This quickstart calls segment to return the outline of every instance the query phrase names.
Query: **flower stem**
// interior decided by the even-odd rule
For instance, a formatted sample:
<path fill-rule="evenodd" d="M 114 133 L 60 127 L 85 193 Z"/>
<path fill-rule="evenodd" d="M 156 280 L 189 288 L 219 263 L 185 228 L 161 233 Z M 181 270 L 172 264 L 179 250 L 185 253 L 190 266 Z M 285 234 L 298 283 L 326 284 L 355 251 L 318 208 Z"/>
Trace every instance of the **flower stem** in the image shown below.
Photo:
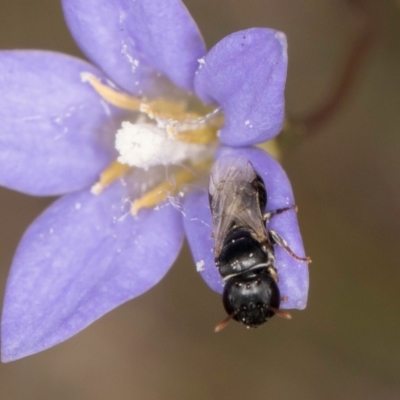
<path fill-rule="evenodd" d="M 307 135 L 314 134 L 324 125 L 335 116 L 349 95 L 361 70 L 367 54 L 371 47 L 375 34 L 375 25 L 371 10 L 368 6 L 365 0 L 352 1 L 364 18 L 363 28 L 355 41 L 343 67 L 333 91 L 324 104 L 311 112 L 300 120 L 307 131 Z"/>
<path fill-rule="evenodd" d="M 281 148 L 285 148 L 292 147 L 301 142 L 304 138 L 314 135 L 335 116 L 348 98 L 366 59 L 366 55 L 370 51 L 376 35 L 376 11 L 372 10 L 370 4 L 367 0 L 350 0 L 348 5 L 354 7 L 363 20 L 362 28 L 356 39 L 346 60 L 338 75 L 338 77 L 332 87 L 331 93 L 323 104 L 312 110 L 303 117 L 298 117 L 288 116 L 284 126 L 282 132 L 278 137 L 279 144 Z"/>

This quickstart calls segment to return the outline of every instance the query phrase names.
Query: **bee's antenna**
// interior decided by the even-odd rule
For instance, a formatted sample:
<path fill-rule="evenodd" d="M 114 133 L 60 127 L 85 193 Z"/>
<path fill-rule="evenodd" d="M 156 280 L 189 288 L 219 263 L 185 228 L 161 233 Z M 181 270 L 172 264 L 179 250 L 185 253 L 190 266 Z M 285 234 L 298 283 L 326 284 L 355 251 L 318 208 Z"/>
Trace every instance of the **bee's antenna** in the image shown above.
<path fill-rule="evenodd" d="M 273 307 L 269 307 L 276 315 L 285 319 L 289 319 L 288 320 L 292 319 L 292 317 L 290 313 L 282 310 L 283 309 L 278 309 Z"/>
<path fill-rule="evenodd" d="M 219 332 L 226 327 L 226 326 L 229 322 L 234 316 L 237 312 L 235 312 L 229 315 L 223 320 L 215 326 L 214 331 L 215 333 Z"/>

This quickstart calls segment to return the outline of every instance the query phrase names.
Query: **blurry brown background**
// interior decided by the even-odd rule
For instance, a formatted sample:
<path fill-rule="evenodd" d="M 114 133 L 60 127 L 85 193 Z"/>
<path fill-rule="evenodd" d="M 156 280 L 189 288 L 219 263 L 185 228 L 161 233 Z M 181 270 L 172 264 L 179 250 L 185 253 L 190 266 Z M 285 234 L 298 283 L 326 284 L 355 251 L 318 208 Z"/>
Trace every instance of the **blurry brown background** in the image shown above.
<path fill-rule="evenodd" d="M 219 297 L 209 290 L 197 274 L 187 248 L 161 284 L 149 292 L 112 312 L 72 339 L 47 351 L 13 363 L 0 365 L 0 400 L 94 399 L 98 400 L 159 399 L 400 399 L 400 39 L 400 8 L 397 0 L 371 0 L 376 7 L 377 39 L 356 81 L 354 89 L 338 114 L 314 136 L 286 155 L 284 165 L 294 187 L 307 254 L 312 257 L 309 305 L 304 312 L 295 312 L 290 322 L 276 318 L 260 329 L 248 331 L 234 322 L 218 335 L 213 333 L 213 326 L 225 315 Z M 332 87 L 333 79 L 344 62 L 360 27 L 359 19 L 344 0 L 186 0 L 186 4 L 199 25 L 209 46 L 233 31 L 254 26 L 272 27 L 286 32 L 289 43 L 289 71 L 287 89 L 288 112 L 300 114 L 314 108 L 325 99 Z M 44 48 L 80 55 L 64 24 L 59 2 L 54 0 L 1 0 L 0 48 Z M 50 199 L 32 198 L 1 188 L 0 193 L 0 290 L 2 294 L 14 250 L 25 228 L 49 203 Z"/>

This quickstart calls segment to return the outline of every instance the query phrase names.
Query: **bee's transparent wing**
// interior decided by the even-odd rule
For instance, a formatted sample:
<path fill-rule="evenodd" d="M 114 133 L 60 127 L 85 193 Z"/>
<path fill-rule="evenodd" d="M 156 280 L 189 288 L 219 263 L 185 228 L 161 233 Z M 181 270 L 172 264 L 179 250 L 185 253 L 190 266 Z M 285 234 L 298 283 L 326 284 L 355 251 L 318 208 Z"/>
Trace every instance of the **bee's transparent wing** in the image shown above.
<path fill-rule="evenodd" d="M 222 248 L 224 238 L 228 232 L 234 225 L 249 228 L 255 235 L 258 240 L 263 241 L 266 239 L 265 225 L 262 216 L 262 212 L 260 208 L 257 185 L 254 184 L 257 180 L 257 176 L 252 165 L 246 158 L 242 157 L 225 156 L 217 160 L 212 169 L 209 186 L 210 207 L 212 212 L 213 228 L 213 234 L 215 245 L 215 256 L 218 257 Z"/>

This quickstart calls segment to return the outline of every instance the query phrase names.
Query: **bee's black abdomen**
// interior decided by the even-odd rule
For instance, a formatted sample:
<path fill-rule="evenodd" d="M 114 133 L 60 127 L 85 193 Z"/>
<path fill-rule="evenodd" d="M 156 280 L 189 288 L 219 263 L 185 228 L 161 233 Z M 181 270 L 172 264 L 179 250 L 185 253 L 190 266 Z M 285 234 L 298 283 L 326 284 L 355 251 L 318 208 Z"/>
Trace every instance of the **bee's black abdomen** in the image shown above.
<path fill-rule="evenodd" d="M 277 285 L 268 268 L 268 255 L 261 243 L 254 238 L 251 233 L 242 227 L 236 227 L 231 230 L 225 238 L 222 250 L 217 260 L 216 260 L 221 276 L 226 279 L 223 295 L 223 303 L 226 311 L 234 319 L 250 327 L 256 327 L 264 323 L 275 314 L 273 309 L 278 309 L 280 304 L 280 293 Z"/>
<path fill-rule="evenodd" d="M 223 278 L 233 274 L 242 273 L 258 265 L 267 263 L 268 257 L 264 250 L 262 249 L 262 245 L 256 240 L 252 236 L 248 231 L 238 228 L 229 232 L 224 241 L 224 244 L 220 254 L 216 262 L 220 273 Z"/>

